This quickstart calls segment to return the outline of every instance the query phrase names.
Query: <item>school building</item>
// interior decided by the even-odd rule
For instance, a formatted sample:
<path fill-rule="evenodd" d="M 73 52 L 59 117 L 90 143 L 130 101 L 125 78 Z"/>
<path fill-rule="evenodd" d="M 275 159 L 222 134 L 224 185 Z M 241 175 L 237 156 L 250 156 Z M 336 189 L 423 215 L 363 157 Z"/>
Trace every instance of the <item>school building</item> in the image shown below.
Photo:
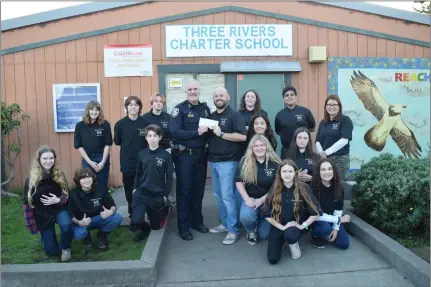
<path fill-rule="evenodd" d="M 23 186 L 32 156 L 40 144 L 50 144 L 58 153 L 60 165 L 71 182 L 73 172 L 81 163 L 79 152 L 73 148 L 73 133 L 56 125 L 61 118 L 60 103 L 56 102 L 54 84 L 99 84 L 100 99 L 106 118 L 113 126 L 124 115 L 124 98 L 131 95 L 139 96 L 144 104 L 144 112 L 149 110 L 151 94 L 161 91 L 167 98 L 167 112 L 187 97 L 181 87 L 188 78 L 196 78 L 201 86 L 201 99 L 212 106 L 212 93 L 217 86 L 225 86 L 231 96 L 231 105 L 237 108 L 244 91 L 255 88 L 261 97 L 263 106 L 273 124 L 276 113 L 283 108 L 282 88 L 289 84 L 298 88 L 299 104 L 310 108 L 318 123 L 323 117 L 323 103 L 328 94 L 337 90 L 328 71 L 330 64 L 342 57 L 368 57 L 369 64 L 375 59 L 430 59 L 430 21 L 428 16 L 367 3 L 333 2 L 218 2 L 175 2 L 142 1 L 138 2 L 95 2 L 3 21 L 1 27 L 1 98 L 8 103 L 17 102 L 32 118 L 22 128 L 23 150 L 15 166 L 16 174 L 12 187 Z M 106 76 L 106 50 L 124 47 L 118 45 L 130 45 L 130 52 L 116 54 L 124 57 L 137 55 L 133 48 L 151 48 L 148 62 L 141 76 L 122 76 L 111 70 L 112 76 Z M 118 148 L 112 146 L 110 184 L 116 186 L 121 185 Z M 77 90 L 71 89 L 69 96 L 78 101 Z M 82 86 L 83 96 L 92 89 Z"/>

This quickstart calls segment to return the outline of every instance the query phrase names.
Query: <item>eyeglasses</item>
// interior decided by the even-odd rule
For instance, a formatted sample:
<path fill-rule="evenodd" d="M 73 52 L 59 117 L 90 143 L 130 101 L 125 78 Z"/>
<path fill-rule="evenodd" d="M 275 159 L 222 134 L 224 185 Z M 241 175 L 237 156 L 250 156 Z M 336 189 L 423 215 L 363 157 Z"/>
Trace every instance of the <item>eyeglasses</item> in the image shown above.
<path fill-rule="evenodd" d="M 326 104 L 327 107 L 337 107 L 340 105 L 338 104 Z"/>

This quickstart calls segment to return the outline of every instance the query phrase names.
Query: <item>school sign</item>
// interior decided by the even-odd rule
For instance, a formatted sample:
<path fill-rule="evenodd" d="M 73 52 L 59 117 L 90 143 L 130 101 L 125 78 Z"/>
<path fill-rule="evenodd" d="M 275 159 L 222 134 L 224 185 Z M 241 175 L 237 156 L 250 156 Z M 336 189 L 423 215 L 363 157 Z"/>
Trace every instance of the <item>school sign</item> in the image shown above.
<path fill-rule="evenodd" d="M 293 52 L 292 47 L 292 25 L 288 24 L 267 24 L 263 25 L 169 25 L 165 27 L 165 37 L 166 57 L 207 57 L 240 56 L 292 56 Z"/>

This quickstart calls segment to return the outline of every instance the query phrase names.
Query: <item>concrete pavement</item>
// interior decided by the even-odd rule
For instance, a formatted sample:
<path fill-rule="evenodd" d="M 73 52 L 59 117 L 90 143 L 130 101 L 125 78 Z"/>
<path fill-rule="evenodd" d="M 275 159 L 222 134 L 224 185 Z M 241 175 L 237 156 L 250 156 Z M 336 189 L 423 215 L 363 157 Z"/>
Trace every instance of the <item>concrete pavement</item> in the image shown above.
<path fill-rule="evenodd" d="M 176 227 L 176 211 L 174 207 L 167 228 L 167 232 L 161 254 L 161 266 L 157 271 L 157 287 L 179 286 L 201 287 L 212 286 L 227 286 L 231 287 L 240 286 L 299 286 L 340 287 L 369 286 L 414 287 L 411 283 L 404 278 L 384 260 L 355 238 L 351 236 L 351 247 L 347 250 L 340 250 L 328 245 L 325 249 L 316 249 L 311 246 L 309 234 L 305 235 L 300 242 L 302 257 L 298 260 L 291 260 L 289 248 L 284 251 L 283 256 L 279 263 L 274 266 L 269 264 L 266 258 L 267 242 L 263 241 L 254 246 L 250 246 L 246 241 L 244 229 L 238 242 L 229 246 L 221 244 L 225 234 L 201 234 L 192 230 L 194 241 L 184 241 L 179 238 Z M 210 228 L 218 224 L 218 212 L 216 200 L 211 193 L 210 186 L 207 187 L 203 204 L 204 223 Z M 123 191 L 119 189 L 114 196 L 118 206 L 122 204 L 120 197 L 124 198 Z"/>

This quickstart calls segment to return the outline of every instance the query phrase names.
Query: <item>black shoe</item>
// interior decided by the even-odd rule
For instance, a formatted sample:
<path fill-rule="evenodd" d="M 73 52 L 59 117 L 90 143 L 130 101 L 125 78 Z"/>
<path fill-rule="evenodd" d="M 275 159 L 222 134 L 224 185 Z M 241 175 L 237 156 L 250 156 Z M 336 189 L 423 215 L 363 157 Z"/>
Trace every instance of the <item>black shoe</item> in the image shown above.
<path fill-rule="evenodd" d="M 135 242 L 139 242 L 145 239 L 147 236 L 146 232 L 145 232 L 141 230 L 136 231 L 138 232 L 134 232 L 133 241 Z"/>
<path fill-rule="evenodd" d="M 182 239 L 188 241 L 194 240 L 193 239 L 193 237 L 190 231 L 185 231 L 187 232 L 183 232 L 179 234 Z"/>
<path fill-rule="evenodd" d="M 100 231 L 99 230 L 98 236 L 99 240 L 98 247 L 100 250 L 107 250 L 109 247 L 107 239 L 107 233 Z"/>
<path fill-rule="evenodd" d="M 92 240 L 90 232 L 89 231 L 87 237 L 83 240 L 84 250 L 84 254 L 88 254 L 89 253 L 91 248 L 92 248 Z"/>
<path fill-rule="evenodd" d="M 325 248 L 325 244 L 326 242 L 320 238 L 319 237 L 311 236 L 313 246 L 320 249 Z"/>
<path fill-rule="evenodd" d="M 204 224 L 200 224 L 198 225 L 192 225 L 192 227 L 191 228 L 201 233 L 208 233 L 209 231 L 209 230 Z"/>

